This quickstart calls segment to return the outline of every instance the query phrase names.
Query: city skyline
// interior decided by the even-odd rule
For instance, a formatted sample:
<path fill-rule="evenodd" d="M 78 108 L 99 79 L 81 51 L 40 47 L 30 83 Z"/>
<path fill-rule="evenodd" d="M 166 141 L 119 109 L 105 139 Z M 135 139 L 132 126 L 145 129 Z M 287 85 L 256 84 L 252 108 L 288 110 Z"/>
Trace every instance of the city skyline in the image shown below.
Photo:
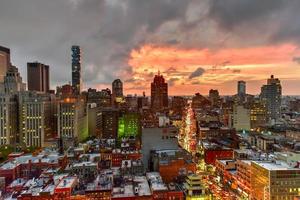
<path fill-rule="evenodd" d="M 194 1 L 190 0 L 182 1 L 125 1 L 121 3 L 116 1 L 92 1 L 68 0 L 48 2 L 44 1 L 28 0 L 22 2 L 5 0 L 1 3 L 0 14 L 0 26 L 5 27 L 0 37 L 0 44 L 11 49 L 12 63 L 18 67 L 22 77 L 26 80 L 26 63 L 37 61 L 50 65 L 51 83 L 51 88 L 67 83 L 71 80 L 70 66 L 71 62 L 69 49 L 73 45 L 79 45 L 82 49 L 82 72 L 84 90 L 90 87 L 99 89 L 109 87 L 114 79 L 120 78 L 124 84 L 124 93 L 129 94 L 140 94 L 144 91 L 150 96 L 150 82 L 159 69 L 169 83 L 169 95 L 191 95 L 197 92 L 207 95 L 210 88 L 218 89 L 221 95 L 236 94 L 236 81 L 243 80 L 247 82 L 247 92 L 251 94 L 259 94 L 261 87 L 272 73 L 281 80 L 284 95 L 294 95 L 299 94 L 300 75 L 299 58 L 299 41 L 297 25 L 299 2 L 290 0 L 284 2 L 279 0 L 273 1 L 268 0 L 263 3 L 259 1 L 243 2 L 232 0 L 225 4 L 219 1 Z M 151 10 L 156 10 L 156 15 L 151 14 Z M 120 26 L 114 26 L 117 22 L 122 22 Z M 19 32 L 32 34 L 23 34 L 21 39 Z M 227 12 L 228 8 L 232 8 L 232 12 Z M 43 17 L 38 13 L 43 12 Z M 32 12 L 33 8 L 38 12 Z"/>

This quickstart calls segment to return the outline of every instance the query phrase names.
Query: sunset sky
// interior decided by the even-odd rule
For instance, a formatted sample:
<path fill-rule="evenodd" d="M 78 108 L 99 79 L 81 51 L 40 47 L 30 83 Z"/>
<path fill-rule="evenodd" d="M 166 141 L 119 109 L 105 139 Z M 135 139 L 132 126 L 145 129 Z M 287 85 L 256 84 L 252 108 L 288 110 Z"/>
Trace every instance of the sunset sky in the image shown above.
<path fill-rule="evenodd" d="M 218 89 L 221 94 L 236 94 L 236 81 L 244 79 L 247 83 L 247 93 L 258 94 L 261 86 L 272 73 L 280 79 L 283 86 L 283 93 L 287 95 L 300 94 L 300 0 L 294 0 L 50 0 L 0 0 L 0 45 L 10 47 L 12 52 L 12 63 L 18 67 L 24 80 L 26 80 L 26 62 L 37 61 L 50 65 L 51 84 L 53 89 L 58 85 L 68 83 L 71 79 L 71 45 L 81 45 L 83 52 L 83 80 L 85 88 L 92 87 L 100 89 L 109 87 L 114 78 L 119 78 L 124 82 L 125 94 L 140 94 L 144 91 L 149 95 L 150 89 L 150 82 L 158 71 L 164 75 L 169 84 L 169 95 L 189 95 L 198 92 L 206 95 L 211 88 Z"/>

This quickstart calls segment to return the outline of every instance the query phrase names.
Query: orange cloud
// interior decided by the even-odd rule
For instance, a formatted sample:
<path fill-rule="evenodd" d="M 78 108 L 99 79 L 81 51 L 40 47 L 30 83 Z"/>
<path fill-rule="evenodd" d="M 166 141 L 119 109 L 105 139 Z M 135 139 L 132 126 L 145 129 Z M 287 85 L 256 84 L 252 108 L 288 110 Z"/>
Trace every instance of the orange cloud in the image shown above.
<path fill-rule="evenodd" d="M 163 46 L 145 45 L 137 49 L 132 50 L 127 64 L 132 67 L 133 75 L 133 79 L 139 82 L 143 82 L 142 84 L 145 89 L 150 83 L 154 73 L 160 70 L 168 80 L 172 81 L 170 89 L 171 94 L 191 94 L 197 92 L 207 93 L 210 88 L 216 88 L 222 90 L 221 93 L 229 93 L 234 94 L 236 89 L 235 82 L 241 79 L 254 83 L 254 81 L 261 83 L 272 74 L 276 74 L 279 78 L 288 79 L 300 79 L 294 74 L 300 74 L 300 67 L 294 68 L 298 64 L 292 61 L 295 56 L 299 56 L 300 52 L 294 44 L 284 44 L 283 45 L 258 47 L 238 48 L 230 48 L 211 50 L 213 49 L 189 49 L 172 46 Z M 204 68 L 204 73 L 200 76 L 194 77 L 190 75 L 199 67 Z M 252 89 L 248 92 L 259 93 L 260 87 L 255 83 L 255 88 L 251 87 Z M 129 85 L 137 83 L 128 83 L 128 87 L 134 91 L 134 87 Z"/>

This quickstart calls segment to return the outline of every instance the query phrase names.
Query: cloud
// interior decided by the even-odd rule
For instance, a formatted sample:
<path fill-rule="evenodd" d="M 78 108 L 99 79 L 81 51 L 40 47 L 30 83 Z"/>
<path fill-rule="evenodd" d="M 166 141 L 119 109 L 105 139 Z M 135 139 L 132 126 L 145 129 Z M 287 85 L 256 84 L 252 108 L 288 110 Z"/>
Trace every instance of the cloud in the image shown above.
<path fill-rule="evenodd" d="M 203 68 L 199 67 L 195 70 L 195 71 L 190 74 L 189 79 L 191 79 L 202 76 L 205 71 Z"/>
<path fill-rule="evenodd" d="M 180 80 L 179 78 L 170 78 L 168 81 L 169 86 L 174 86 L 176 82 Z"/>
<path fill-rule="evenodd" d="M 292 61 L 296 62 L 296 63 L 300 64 L 300 57 L 293 57 Z"/>
<path fill-rule="evenodd" d="M 214 79 L 226 78 L 233 79 L 242 74 L 247 73 L 248 67 L 252 64 L 260 72 L 259 77 L 268 77 L 270 72 L 261 65 L 277 64 L 276 71 L 281 71 L 281 66 L 292 67 L 286 65 L 298 55 L 300 40 L 300 0 L 294 0 L 158 0 L 24 0 L 0 0 L 0 44 L 11 48 L 13 64 L 18 67 L 24 80 L 26 80 L 26 62 L 39 61 L 50 65 L 50 75 L 52 86 L 71 81 L 71 45 L 76 44 L 81 45 L 83 53 L 82 58 L 83 80 L 85 87 L 101 86 L 105 85 L 109 88 L 113 79 L 118 78 L 125 80 L 138 80 L 125 82 L 129 92 L 133 92 L 140 87 L 135 87 L 136 82 L 143 81 L 143 88 L 148 87 L 152 79 L 151 74 L 156 73 L 159 68 L 167 79 L 177 78 L 186 81 L 185 89 L 189 89 L 189 76 L 200 65 L 206 70 L 204 76 L 199 77 L 202 84 L 212 83 Z M 214 72 L 209 70 L 209 66 L 218 64 L 218 69 Z M 174 88 L 179 85 L 175 82 Z"/>

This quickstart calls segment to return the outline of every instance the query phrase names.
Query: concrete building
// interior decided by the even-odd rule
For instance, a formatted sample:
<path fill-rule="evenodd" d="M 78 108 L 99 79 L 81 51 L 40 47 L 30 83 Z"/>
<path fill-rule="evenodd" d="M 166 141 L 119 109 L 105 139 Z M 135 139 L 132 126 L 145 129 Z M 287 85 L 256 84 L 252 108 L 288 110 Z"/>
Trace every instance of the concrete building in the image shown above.
<path fill-rule="evenodd" d="M 250 108 L 250 123 L 251 129 L 254 129 L 259 127 L 262 126 L 266 125 L 267 121 L 267 111 L 266 106 L 263 102 L 259 101 L 254 101 L 256 102 L 251 103 Z"/>
<path fill-rule="evenodd" d="M 49 66 L 38 62 L 34 62 L 32 63 L 27 63 L 27 74 L 28 90 L 31 91 L 44 92 L 49 92 L 50 83 L 49 74 Z"/>
<path fill-rule="evenodd" d="M 239 183 L 240 188 L 241 188 L 248 194 L 250 193 L 251 189 L 251 161 L 249 160 L 237 160 L 236 162 L 237 174 L 237 178 L 240 184 Z"/>
<path fill-rule="evenodd" d="M 237 130 L 249 130 L 251 129 L 250 118 L 250 110 L 246 108 L 242 105 L 234 105 L 233 108 L 232 116 L 232 120 L 231 127 L 235 128 Z"/>
<path fill-rule="evenodd" d="M 151 84 L 151 108 L 156 111 L 163 110 L 163 109 L 168 107 L 168 83 L 166 83 L 164 77 L 158 73 L 159 74 L 155 75 L 153 82 Z"/>
<path fill-rule="evenodd" d="M 16 142 L 17 133 L 18 129 L 18 107 L 16 95 L 2 94 L 0 96 L 0 146 L 5 145 L 14 145 Z"/>
<path fill-rule="evenodd" d="M 268 116 L 268 120 L 270 123 L 270 120 L 275 120 L 275 121 L 279 119 L 281 115 L 281 105 L 282 89 L 280 81 L 278 78 L 274 78 L 274 76 L 272 75 L 270 76 L 272 77 L 267 80 L 267 84 L 262 86 L 261 88 L 261 92 L 260 96 L 261 100 L 265 101 L 266 103 L 267 112 Z"/>
<path fill-rule="evenodd" d="M 62 140 L 68 139 L 76 141 L 81 141 L 87 138 L 88 136 L 87 109 L 84 100 L 80 98 L 67 98 L 60 100 L 58 103 L 58 108 L 57 113 L 58 121 L 57 126 L 58 132 L 58 136 L 64 139 Z"/>
<path fill-rule="evenodd" d="M 19 111 L 18 110 L 19 116 L 19 128 L 20 140 L 19 142 L 24 144 L 28 147 L 31 146 L 40 147 L 44 147 L 45 136 L 51 133 L 52 129 L 51 128 L 51 99 L 50 95 L 46 94 L 40 94 L 33 92 L 23 92 L 18 95 Z"/>
<path fill-rule="evenodd" d="M 148 163 L 150 156 L 150 152 L 154 150 L 168 150 L 172 149 L 175 150 L 179 148 L 178 145 L 178 141 L 177 137 L 178 133 L 178 129 L 176 127 L 170 126 L 169 127 L 157 128 L 143 128 L 142 131 L 142 147 L 143 163 L 146 169 L 150 168 L 149 167 L 149 163 Z"/>
<path fill-rule="evenodd" d="M 135 138 L 141 135 L 141 130 L 140 117 L 138 113 L 126 113 L 119 117 L 118 122 L 118 137 L 119 139 L 126 138 L 131 138 L 129 137 Z"/>
<path fill-rule="evenodd" d="M 73 90 L 75 94 L 80 94 L 82 87 L 81 67 L 81 51 L 80 46 L 77 46 L 75 45 L 71 47 L 72 55 L 72 84 Z"/>
<path fill-rule="evenodd" d="M 12 65 L 8 68 L 6 75 L 5 74 L 3 85 L 3 89 L 4 93 L 10 94 L 20 92 L 22 92 L 26 90 L 26 84 L 22 82 L 22 76 L 21 78 L 19 71 L 18 73 L 18 68 Z"/>
<path fill-rule="evenodd" d="M 112 101 L 114 102 L 111 102 L 115 105 L 119 103 L 123 100 L 123 84 L 121 80 L 119 79 L 117 79 L 112 82 Z"/>
<path fill-rule="evenodd" d="M 185 193 L 186 197 L 186 200 L 200 199 L 207 200 L 211 200 L 213 199 L 213 195 L 202 185 L 201 184 L 201 177 L 198 175 L 195 174 L 187 176 L 186 181 L 184 184 Z"/>
<path fill-rule="evenodd" d="M 266 200 L 281 199 L 292 200 L 299 195 L 300 175 L 300 168 L 295 168 L 286 164 L 287 163 L 277 162 L 253 161 L 251 163 L 251 199 L 258 200 Z"/>
<path fill-rule="evenodd" d="M 10 49 L 6 48 L 7 47 L 0 46 L 0 83 L 3 83 L 4 82 L 4 78 L 7 72 L 7 71 L 11 64 L 10 61 Z"/>
<path fill-rule="evenodd" d="M 116 139 L 117 137 L 118 120 L 119 114 L 118 110 L 113 108 L 103 108 L 102 111 L 102 133 L 101 131 L 102 138 L 109 139 Z"/>
<path fill-rule="evenodd" d="M 247 96 L 246 95 L 246 82 L 244 81 L 238 81 L 237 90 L 237 92 L 238 96 L 243 97 Z"/>
<path fill-rule="evenodd" d="M 96 103 L 89 103 L 87 107 L 88 125 L 89 136 L 93 136 L 99 138 L 100 138 L 101 134 L 102 122 L 102 115 L 101 108 L 99 105 L 98 107 Z"/>

